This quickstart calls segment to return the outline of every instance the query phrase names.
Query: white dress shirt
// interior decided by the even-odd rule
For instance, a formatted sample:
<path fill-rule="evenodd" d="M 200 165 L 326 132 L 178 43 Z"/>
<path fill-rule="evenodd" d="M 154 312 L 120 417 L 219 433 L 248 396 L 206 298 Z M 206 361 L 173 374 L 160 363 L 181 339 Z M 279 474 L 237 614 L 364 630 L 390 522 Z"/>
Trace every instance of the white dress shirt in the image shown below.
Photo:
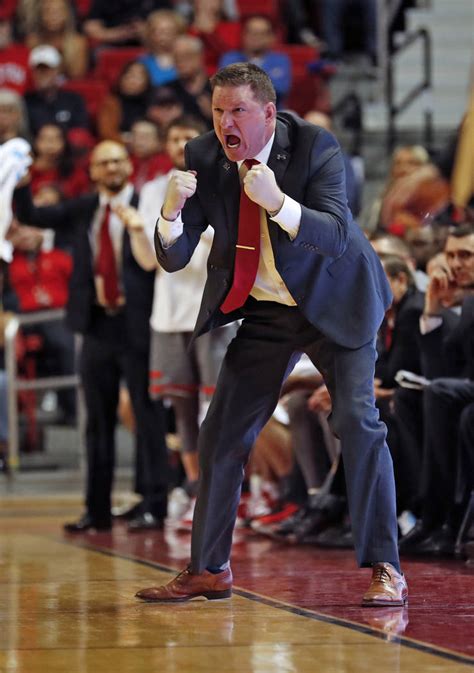
<path fill-rule="evenodd" d="M 276 268 L 274 256 L 269 232 L 266 212 L 260 207 L 260 227 L 261 239 L 259 264 L 255 282 L 250 294 L 256 299 L 276 302 L 288 305 L 297 305 Z M 280 211 L 270 218 L 287 232 L 291 239 L 295 238 L 299 230 L 301 218 L 301 205 L 288 195 L 284 195 L 284 201 Z M 183 223 L 180 213 L 174 221 L 169 221 L 160 216 L 157 225 L 159 234 L 164 247 L 170 247 L 181 235 L 183 231 Z M 274 133 L 266 145 L 254 158 L 258 163 L 267 164 L 275 137 Z M 243 161 L 238 161 L 239 173 Z"/>
<path fill-rule="evenodd" d="M 93 254 L 94 266 L 95 269 L 95 261 L 98 254 L 100 231 L 105 212 L 106 207 L 108 203 L 112 206 L 117 205 L 129 206 L 133 193 L 134 189 L 132 184 L 127 183 L 123 189 L 111 198 L 102 193 L 99 196 L 99 206 L 95 213 L 89 235 L 90 242 Z M 121 304 L 125 302 L 122 278 L 122 259 L 123 237 L 125 228 L 121 219 L 111 210 L 109 222 L 109 230 L 112 246 L 114 250 L 118 279 L 119 289 L 121 296 L 118 303 Z M 106 306 L 106 301 L 102 284 L 102 280 L 99 276 L 95 276 L 96 293 L 99 304 Z"/>
<path fill-rule="evenodd" d="M 207 275 L 207 261 L 213 238 L 213 229 L 209 226 L 202 235 L 189 263 L 183 269 L 170 274 L 160 267 L 156 270 L 154 290 L 153 307 L 150 322 L 152 329 L 158 332 L 193 332 L 199 311 Z M 170 171 L 167 175 L 158 177 L 144 185 L 140 193 L 139 211 L 144 221 L 146 232 L 152 246 L 157 213 L 161 210 L 170 176 L 174 173 Z"/>

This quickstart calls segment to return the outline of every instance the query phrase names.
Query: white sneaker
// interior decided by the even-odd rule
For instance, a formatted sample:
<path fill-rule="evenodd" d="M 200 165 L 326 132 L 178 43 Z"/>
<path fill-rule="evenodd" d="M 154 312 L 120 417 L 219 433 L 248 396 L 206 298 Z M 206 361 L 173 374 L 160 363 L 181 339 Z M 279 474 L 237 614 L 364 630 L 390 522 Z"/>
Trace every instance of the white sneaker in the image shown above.
<path fill-rule="evenodd" d="M 192 498 L 189 503 L 189 506 L 187 510 L 183 515 L 181 519 L 177 522 L 176 526 L 176 530 L 191 531 L 192 527 L 195 506 L 196 502 L 196 498 Z"/>
<path fill-rule="evenodd" d="M 191 500 L 184 489 L 180 487 L 176 487 L 170 492 L 168 500 L 168 511 L 167 518 L 172 521 L 176 521 L 182 518 L 189 508 Z"/>
<path fill-rule="evenodd" d="M 412 512 L 408 510 L 404 510 L 398 518 L 398 523 L 400 530 L 401 535 L 403 536 L 410 532 L 416 523 L 416 517 Z"/>

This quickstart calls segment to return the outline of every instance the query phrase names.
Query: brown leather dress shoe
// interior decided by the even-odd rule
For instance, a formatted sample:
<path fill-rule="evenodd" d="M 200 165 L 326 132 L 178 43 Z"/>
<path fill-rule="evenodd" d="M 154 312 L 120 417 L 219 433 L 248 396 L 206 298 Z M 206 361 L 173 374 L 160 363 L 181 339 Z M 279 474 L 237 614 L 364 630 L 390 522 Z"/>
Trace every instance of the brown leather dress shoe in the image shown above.
<path fill-rule="evenodd" d="M 362 606 L 371 607 L 403 606 L 407 600 L 408 596 L 408 590 L 405 576 L 397 571 L 391 564 L 386 562 L 374 564 L 373 569 L 371 583 L 368 590 L 363 597 Z"/>
<path fill-rule="evenodd" d="M 180 602 L 189 600 L 198 597 L 204 597 L 210 600 L 222 599 L 231 597 L 232 591 L 232 573 L 229 567 L 219 573 L 215 574 L 205 570 L 199 574 L 192 574 L 189 568 L 181 572 L 167 584 L 163 586 L 147 588 L 136 593 L 136 597 L 148 602 Z"/>

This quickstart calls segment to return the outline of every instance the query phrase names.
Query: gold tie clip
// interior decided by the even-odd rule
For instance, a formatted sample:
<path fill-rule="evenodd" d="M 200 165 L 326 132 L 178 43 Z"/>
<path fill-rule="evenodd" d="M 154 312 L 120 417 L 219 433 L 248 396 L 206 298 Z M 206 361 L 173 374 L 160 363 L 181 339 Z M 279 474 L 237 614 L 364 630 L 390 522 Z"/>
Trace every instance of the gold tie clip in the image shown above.
<path fill-rule="evenodd" d="M 247 250 L 256 250 L 256 248 L 255 247 L 242 245 L 236 244 L 236 246 L 234 247 Z"/>

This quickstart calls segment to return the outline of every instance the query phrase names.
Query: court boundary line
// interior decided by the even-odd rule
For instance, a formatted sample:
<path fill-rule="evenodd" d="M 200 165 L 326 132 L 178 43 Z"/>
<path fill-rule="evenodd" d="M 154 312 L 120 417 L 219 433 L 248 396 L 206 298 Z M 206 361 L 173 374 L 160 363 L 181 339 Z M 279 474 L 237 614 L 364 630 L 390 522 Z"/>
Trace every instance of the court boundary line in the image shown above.
<path fill-rule="evenodd" d="M 233 587 L 231 592 L 238 596 L 266 606 L 285 611 L 295 615 L 345 628 L 391 643 L 396 644 L 447 660 L 470 666 L 474 665 L 474 657 L 461 654 L 451 650 L 426 643 L 402 635 L 387 633 L 373 627 L 349 620 L 324 614 L 308 608 L 304 608 L 247 590 Z M 72 547 L 81 548 L 108 556 L 130 561 L 147 567 L 156 569 L 166 573 L 175 574 L 178 570 L 165 565 L 116 550 L 104 548 L 82 540 L 71 540 L 53 537 L 56 541 Z M 375 610 L 377 608 L 366 608 Z"/>

